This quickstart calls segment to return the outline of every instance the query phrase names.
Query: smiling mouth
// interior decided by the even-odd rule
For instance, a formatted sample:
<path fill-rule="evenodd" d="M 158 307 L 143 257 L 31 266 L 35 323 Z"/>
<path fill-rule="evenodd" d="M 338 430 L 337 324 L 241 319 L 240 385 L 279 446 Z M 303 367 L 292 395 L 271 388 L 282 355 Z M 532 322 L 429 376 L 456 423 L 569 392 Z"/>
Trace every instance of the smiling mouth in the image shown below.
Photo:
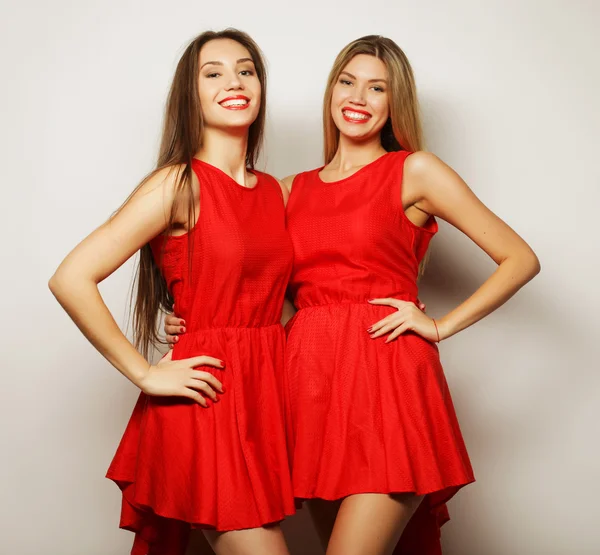
<path fill-rule="evenodd" d="M 344 108 L 342 111 L 343 116 L 346 121 L 352 123 L 365 123 L 372 118 L 370 113 L 360 110 L 356 110 L 348 108 Z"/>
<path fill-rule="evenodd" d="M 231 110 L 243 110 L 249 107 L 250 103 L 250 99 L 244 96 L 237 96 L 235 97 L 229 97 L 219 102 L 219 105 L 226 109 Z"/>

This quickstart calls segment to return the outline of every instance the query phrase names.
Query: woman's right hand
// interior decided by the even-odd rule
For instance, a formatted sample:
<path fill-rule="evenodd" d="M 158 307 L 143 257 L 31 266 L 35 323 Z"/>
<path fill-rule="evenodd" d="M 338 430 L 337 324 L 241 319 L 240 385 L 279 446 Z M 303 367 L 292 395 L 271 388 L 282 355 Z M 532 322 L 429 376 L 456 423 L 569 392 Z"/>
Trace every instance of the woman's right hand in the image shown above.
<path fill-rule="evenodd" d="M 224 393 L 224 389 L 220 381 L 213 375 L 205 371 L 194 369 L 199 366 L 209 366 L 221 369 L 225 367 L 224 361 L 206 355 L 172 361 L 172 352 L 170 352 L 157 364 L 151 366 L 139 385 L 140 389 L 149 396 L 178 396 L 192 399 L 207 409 L 210 405 L 205 397 L 211 398 L 213 402 L 218 402 L 217 392 Z"/>
<path fill-rule="evenodd" d="M 184 320 L 177 317 L 172 313 L 166 315 L 164 323 L 164 331 L 166 336 L 166 340 L 168 345 L 171 350 L 179 340 L 179 335 L 186 333 L 186 324 Z"/>

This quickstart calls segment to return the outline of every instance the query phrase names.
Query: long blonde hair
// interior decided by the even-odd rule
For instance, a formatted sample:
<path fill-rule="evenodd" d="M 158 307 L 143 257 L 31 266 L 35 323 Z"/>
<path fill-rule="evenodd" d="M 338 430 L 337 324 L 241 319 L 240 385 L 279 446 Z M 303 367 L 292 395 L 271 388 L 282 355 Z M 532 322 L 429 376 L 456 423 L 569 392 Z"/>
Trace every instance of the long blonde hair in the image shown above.
<path fill-rule="evenodd" d="M 391 39 L 378 35 L 368 35 L 351 42 L 338 54 L 328 78 L 323 107 L 324 151 L 324 162 L 326 166 L 333 159 L 338 149 L 340 133 L 332 117 L 331 104 L 333 89 L 346 65 L 357 55 L 361 54 L 374 56 L 384 63 L 388 72 L 390 114 L 381 132 L 381 144 L 387 152 L 404 150 L 411 151 L 423 150 L 422 129 L 414 75 L 410 63 L 401 48 Z M 427 251 L 419 264 L 418 277 L 423 275 L 429 256 Z"/>
<path fill-rule="evenodd" d="M 422 149 L 422 131 L 415 82 L 412 69 L 406 55 L 393 40 L 379 35 L 368 35 L 360 38 L 350 43 L 338 54 L 328 78 L 323 107 L 324 137 L 324 161 L 327 165 L 334 157 L 339 145 L 339 131 L 334 122 L 331 112 L 331 104 L 333 89 L 346 65 L 358 54 L 370 55 L 382 60 L 388 70 L 390 115 L 381 132 L 381 141 L 383 148 L 387 151 L 409 150 L 414 151 Z"/>
<path fill-rule="evenodd" d="M 201 49 L 207 42 L 217 39 L 231 39 L 245 47 L 251 55 L 262 90 L 259 114 L 249 129 L 246 163 L 248 167 L 253 168 L 258 158 L 263 142 L 266 112 L 266 66 L 261 50 L 249 35 L 236 29 L 230 28 L 218 32 L 207 31 L 194 38 L 186 48 L 177 65 L 166 105 L 161 143 L 156 167 L 136 188 L 130 197 L 145 183 L 160 170 L 175 165 L 183 168 L 177 175 L 177 189 L 166 233 L 172 228 L 176 211 L 181 202 L 188 202 L 188 221 L 195 222 L 192 176 L 192 160 L 202 144 L 204 124 L 198 91 L 199 57 Z M 146 357 L 151 347 L 161 342 L 156 327 L 158 314 L 162 311 L 173 311 L 173 299 L 148 243 L 141 249 L 136 276 L 136 286 L 133 316 L 134 343 Z M 191 233 L 187 239 L 191 241 Z"/>

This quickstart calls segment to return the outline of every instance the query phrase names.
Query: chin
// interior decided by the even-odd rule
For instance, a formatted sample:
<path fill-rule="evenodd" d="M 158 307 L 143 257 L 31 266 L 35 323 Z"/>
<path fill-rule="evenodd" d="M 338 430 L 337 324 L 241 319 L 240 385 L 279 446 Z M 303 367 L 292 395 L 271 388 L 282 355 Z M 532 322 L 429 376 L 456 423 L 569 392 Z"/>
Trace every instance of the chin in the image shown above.
<path fill-rule="evenodd" d="M 370 130 L 366 130 L 358 129 L 354 127 L 350 126 L 345 126 L 340 128 L 341 134 L 349 138 L 357 140 L 364 140 L 369 138 L 375 134 Z"/>
<path fill-rule="evenodd" d="M 254 122 L 256 118 L 245 117 L 241 118 L 228 118 L 213 122 L 212 126 L 218 128 L 224 129 L 239 130 L 250 127 Z"/>

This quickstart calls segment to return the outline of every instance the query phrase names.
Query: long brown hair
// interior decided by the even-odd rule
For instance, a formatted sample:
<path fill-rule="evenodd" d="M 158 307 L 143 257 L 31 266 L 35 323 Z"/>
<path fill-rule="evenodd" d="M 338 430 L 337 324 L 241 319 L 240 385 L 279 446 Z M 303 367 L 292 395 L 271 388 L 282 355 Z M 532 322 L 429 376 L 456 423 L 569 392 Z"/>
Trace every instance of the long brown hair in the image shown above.
<path fill-rule="evenodd" d="M 217 39 L 232 39 L 247 49 L 254 63 L 262 91 L 258 118 L 250 125 L 245 165 L 253 169 L 259 156 L 263 141 L 266 112 L 266 67 L 261 50 L 249 35 L 236 29 L 229 28 L 219 32 L 207 31 L 194 38 L 186 48 L 177 65 L 166 104 L 161 142 L 156 168 L 137 186 L 132 195 L 145 183 L 160 170 L 171 167 L 178 167 L 176 193 L 165 235 L 171 231 L 177 210 L 182 202 L 187 202 L 190 226 L 196 221 L 194 206 L 194 192 L 192 182 L 192 161 L 202 144 L 204 124 L 198 91 L 200 51 L 207 42 Z M 158 313 L 173 310 L 173 300 L 148 243 L 140 251 L 135 283 L 136 288 L 133 315 L 134 344 L 147 357 L 151 348 L 161 343 L 157 328 Z M 192 240 L 189 233 L 188 241 Z"/>
<path fill-rule="evenodd" d="M 381 132 L 381 141 L 383 148 L 387 151 L 409 150 L 414 151 L 422 149 L 422 131 L 414 75 L 410 64 L 405 54 L 393 40 L 377 35 L 368 35 L 360 38 L 350 43 L 338 54 L 328 78 L 323 107 L 324 137 L 324 161 L 326 165 L 333 159 L 339 144 L 339 131 L 334 122 L 331 112 L 331 104 L 333 89 L 346 65 L 357 55 L 363 54 L 373 56 L 383 61 L 388 71 L 390 115 Z"/>

